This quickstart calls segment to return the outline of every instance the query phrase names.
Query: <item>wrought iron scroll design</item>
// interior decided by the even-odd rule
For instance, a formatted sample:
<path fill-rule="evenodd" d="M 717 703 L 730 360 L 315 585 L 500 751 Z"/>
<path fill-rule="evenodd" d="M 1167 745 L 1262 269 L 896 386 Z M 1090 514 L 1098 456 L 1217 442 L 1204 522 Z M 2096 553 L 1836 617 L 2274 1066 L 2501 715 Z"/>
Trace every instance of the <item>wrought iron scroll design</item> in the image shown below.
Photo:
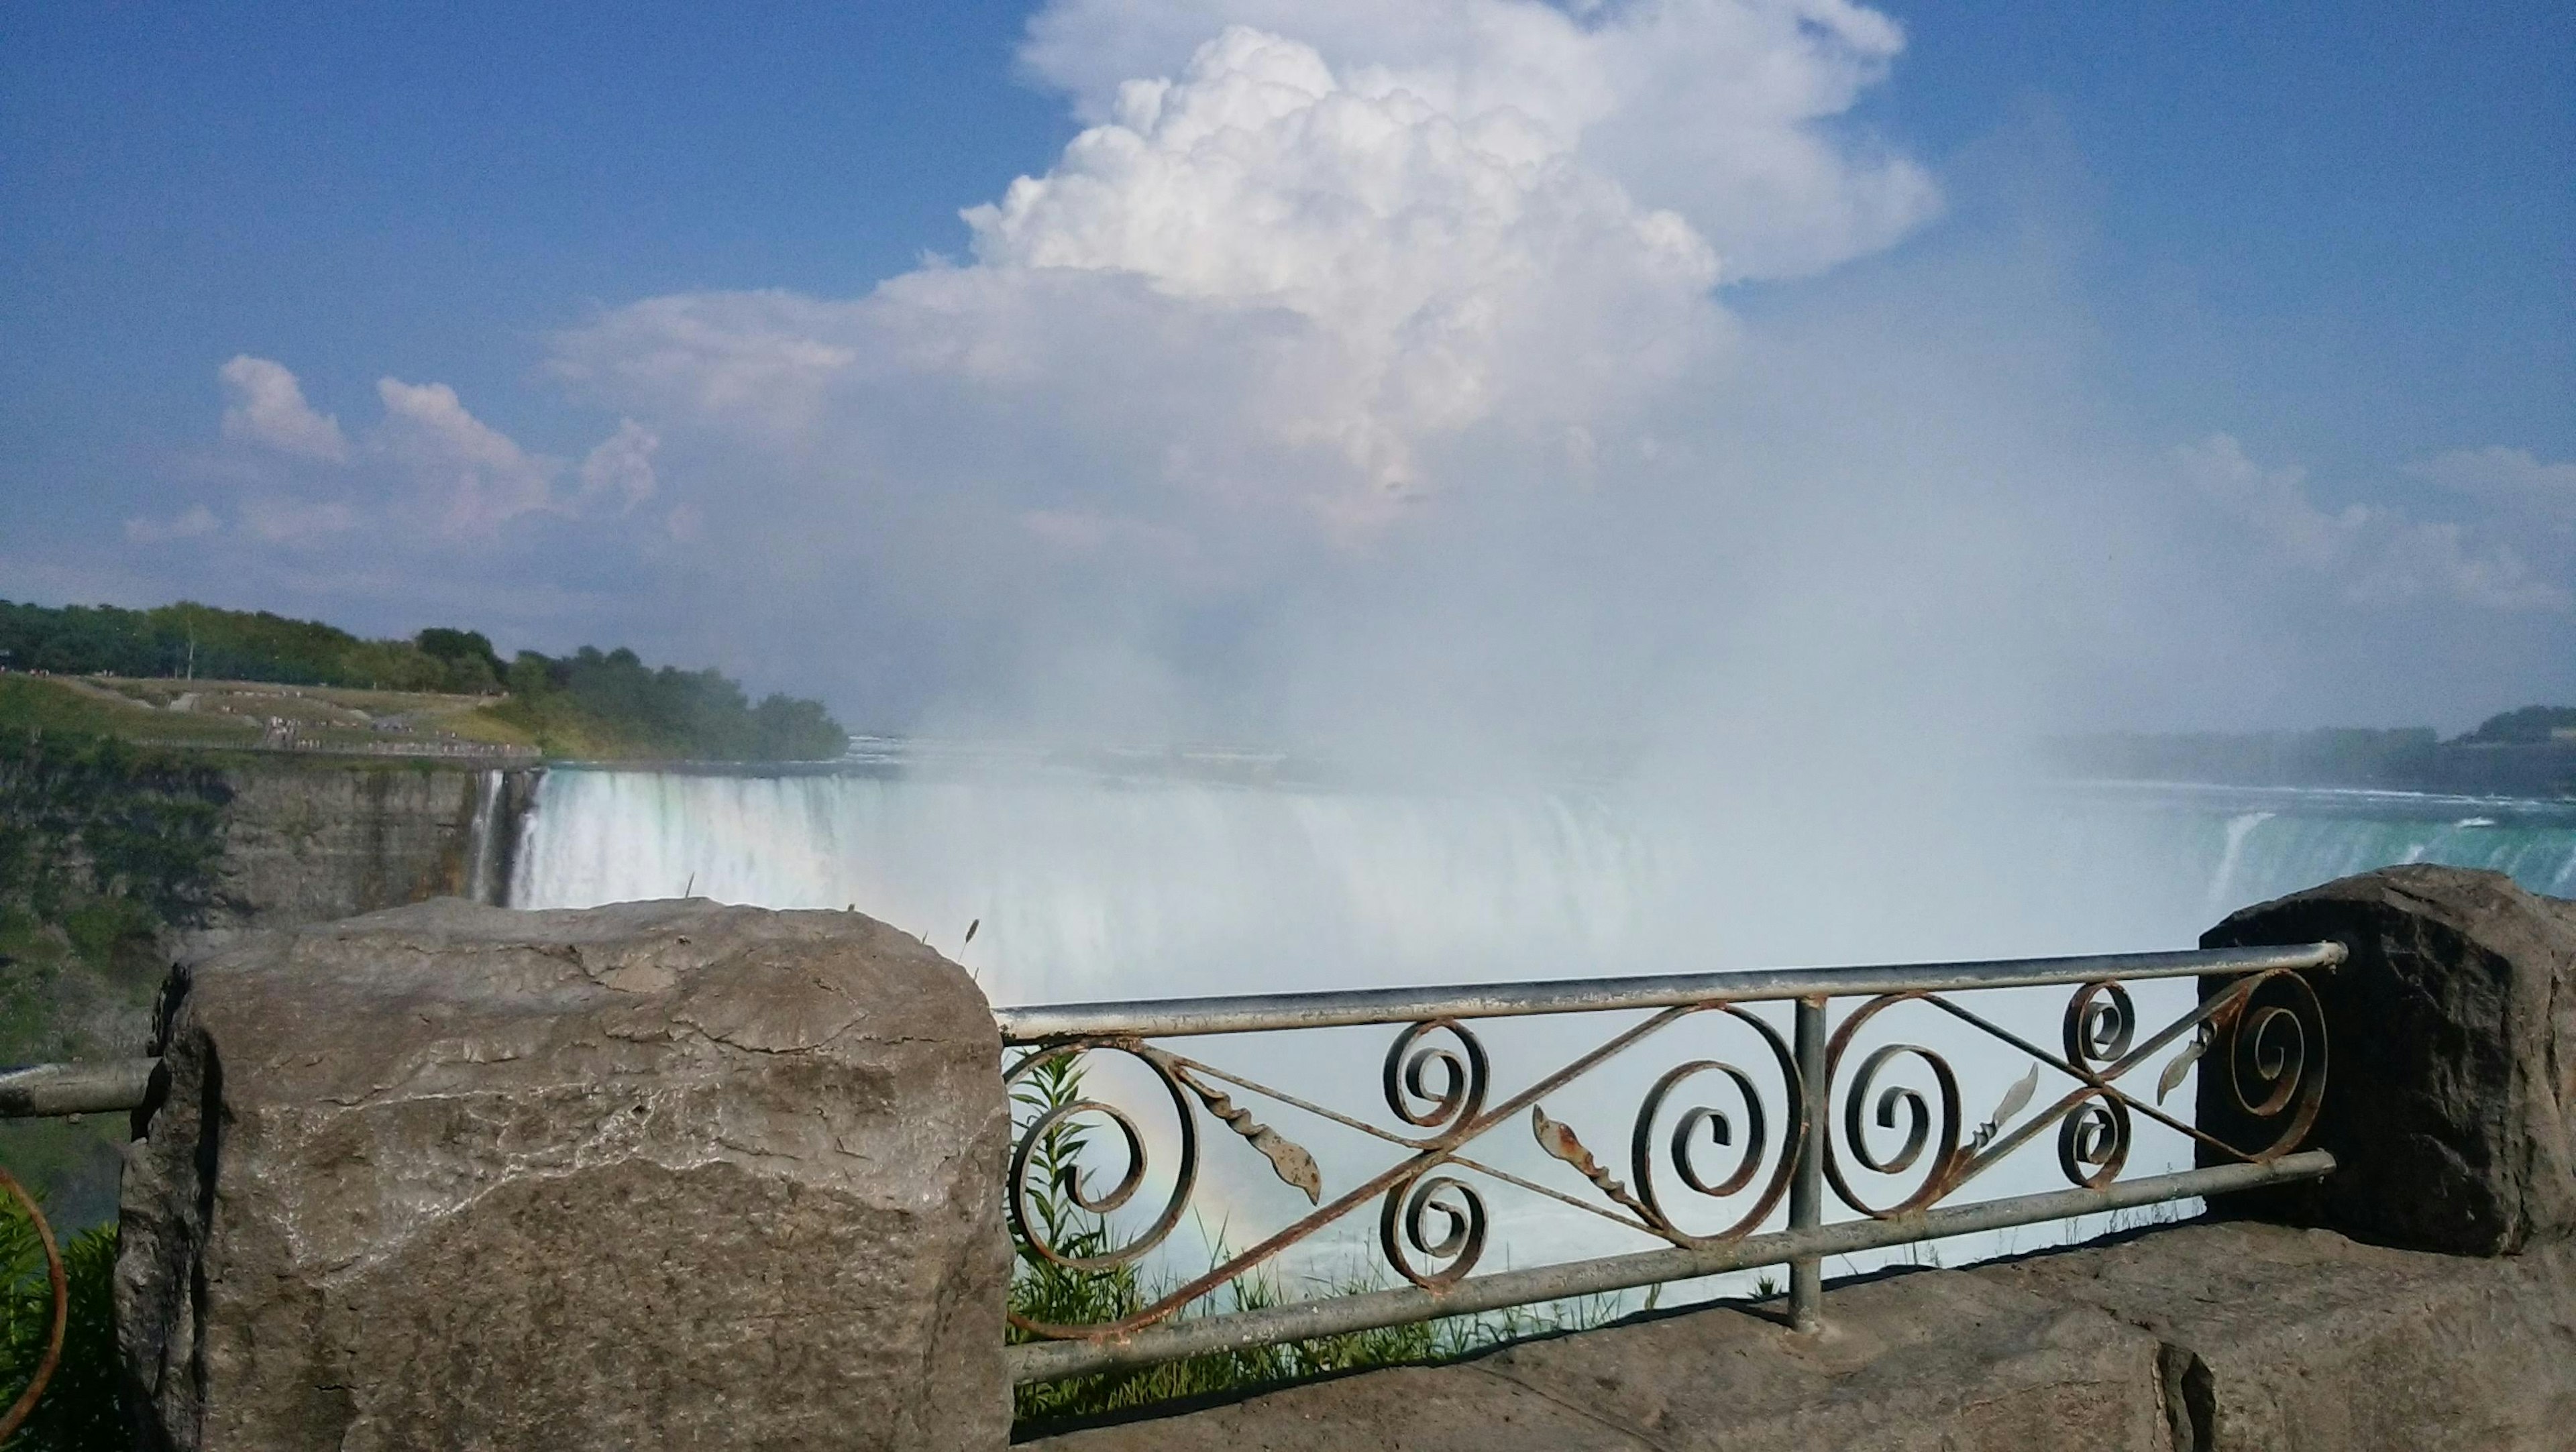
<path fill-rule="evenodd" d="M 1093 1033 L 1029 1045 L 1004 1076 L 1016 1092 L 1044 1067 L 1091 1055 L 1124 1057 L 1148 1073 L 1176 1116 L 1166 1196 L 1135 1233 L 1075 1249 L 1053 1243 L 1040 1197 L 1078 1208 L 1105 1229 L 1148 1181 L 1153 1141 L 1127 1112 L 1101 1099 L 1071 1098 L 1020 1123 L 1006 1193 L 1010 1227 L 1029 1256 L 1077 1272 L 1135 1267 L 1174 1233 L 1201 1179 L 1201 1114 L 1239 1139 L 1312 1206 L 1306 1214 L 1111 1322 L 1067 1326 L 1011 1316 L 1021 1331 L 1046 1339 L 1119 1338 L 1164 1320 L 1329 1227 L 1376 1205 L 1378 1259 L 1403 1282 L 1437 1294 L 1472 1274 L 1489 1245 L 1489 1191 L 1508 1185 L 1684 1248 L 1716 1247 L 1755 1233 L 1775 1214 L 1796 1176 L 1812 1113 L 1822 1117 L 1822 1176 L 1841 1203 L 1858 1215 L 1892 1221 L 1944 1202 L 2040 1136 L 2052 1134 L 2058 1171 L 2073 1187 L 2098 1190 L 2120 1177 L 2140 1119 L 2168 1126 L 2203 1148 L 2203 1162 L 2261 1165 L 2295 1151 L 2318 1116 L 2325 1084 L 2325 1029 L 2316 993 L 2298 970 L 2270 968 L 2229 980 L 2176 1020 L 2145 1034 L 2129 990 L 2113 978 L 2071 984 L 2056 1046 L 2036 1043 L 1956 1001 L 1954 989 L 1912 988 L 1854 997 L 1826 1045 L 1820 1084 L 1811 1086 L 1781 1032 L 1742 1003 L 1720 999 L 1662 1007 L 1510 1094 L 1497 1089 L 1491 1056 L 1467 1017 L 1427 1017 L 1394 1023 L 1379 1082 L 1387 1123 L 1349 1114 L 1138 1036 Z M 1748 1055 L 1683 1058 L 1655 1078 L 1630 1115 L 1624 1164 L 1605 1163 L 1572 1123 L 1550 1116 L 1545 1098 L 1618 1056 L 1699 1017 L 1750 1038 Z M 2030 1064 L 1982 1122 L 1969 1126 L 1957 1071 L 1945 1053 L 1912 1041 L 1875 1042 L 1869 1026 L 1918 1003 Z M 1255 1112 L 1262 1101 L 1355 1130 L 1387 1147 L 1392 1159 L 1369 1177 L 1331 1186 L 1315 1157 Z M 2272 1136 L 2260 1144 L 2227 1143 L 2162 1105 L 2195 1064 L 2220 1075 L 2239 1108 Z M 1556 1185 L 1511 1172 L 1476 1151 L 1478 1141 L 1521 1122 L 1559 1171 Z M 1106 1127 L 1123 1161 L 1112 1180 L 1047 1152 L 1075 1122 Z M 2063 1087 L 2033 1107 L 2048 1073 Z"/>

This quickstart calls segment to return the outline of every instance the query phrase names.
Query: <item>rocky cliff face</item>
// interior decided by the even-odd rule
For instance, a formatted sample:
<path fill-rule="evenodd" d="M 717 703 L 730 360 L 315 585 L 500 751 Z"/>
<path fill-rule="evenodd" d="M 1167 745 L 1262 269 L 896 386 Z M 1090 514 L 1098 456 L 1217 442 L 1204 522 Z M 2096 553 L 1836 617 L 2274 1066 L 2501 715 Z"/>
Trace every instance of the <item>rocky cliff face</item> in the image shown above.
<path fill-rule="evenodd" d="M 534 771 L 298 762 L 231 769 L 226 775 L 235 793 L 225 812 L 221 890 L 224 906 L 190 945 L 200 950 L 230 942 L 249 929 L 301 926 L 448 895 L 494 901 L 506 880 L 516 820 L 533 789 Z"/>

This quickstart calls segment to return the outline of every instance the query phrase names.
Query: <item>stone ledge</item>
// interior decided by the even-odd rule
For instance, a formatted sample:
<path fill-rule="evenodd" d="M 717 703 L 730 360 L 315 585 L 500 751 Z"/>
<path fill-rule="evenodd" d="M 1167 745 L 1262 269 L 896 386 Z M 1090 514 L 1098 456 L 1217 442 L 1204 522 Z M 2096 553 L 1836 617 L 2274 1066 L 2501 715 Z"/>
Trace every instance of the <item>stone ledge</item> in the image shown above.
<path fill-rule="evenodd" d="M 906 934 L 855 913 L 774 913 L 691 900 L 521 914 L 446 900 L 250 940 L 187 977 L 166 1033 L 165 1094 L 128 1159 L 117 1275 L 118 1331 L 142 1444 L 166 1449 L 785 1448 L 967 1449 L 1001 1445 L 1009 1421 L 999 1315 L 1012 1262 L 998 1200 L 1009 1127 L 991 1013 L 966 973 Z"/>
<path fill-rule="evenodd" d="M 1069 1433 L 1031 1444 L 1058 1452 L 1275 1452 L 1382 1447 L 1497 1452 L 1605 1448 L 1700 1452 L 1779 1447 L 1966 1452 L 2036 1447 L 2148 1452 L 2563 1447 L 2576 1403 L 2576 1265 L 2562 1249 L 2503 1259 L 2469 1259 L 2359 1245 L 2327 1232 L 2234 1223 L 2184 1226 L 2127 1241 L 1954 1271 L 1911 1272 L 1829 1290 L 1825 1336 L 1801 1340 L 1742 1305 L 1710 1307 L 1517 1346 L 1452 1366 L 1380 1372 L 1293 1387 L 1208 1410 Z"/>
<path fill-rule="evenodd" d="M 2185 1226 L 2125 1243 L 1978 1267 L 1967 1274 L 2064 1303 L 2099 1309 L 2165 1342 L 2191 1452 L 2252 1452 L 2256 1449 L 2560 1448 L 2567 1445 L 2576 1408 L 2576 1258 L 2562 1245 L 2504 1258 L 2466 1258 L 2361 1245 L 2334 1233 L 2251 1223 Z"/>

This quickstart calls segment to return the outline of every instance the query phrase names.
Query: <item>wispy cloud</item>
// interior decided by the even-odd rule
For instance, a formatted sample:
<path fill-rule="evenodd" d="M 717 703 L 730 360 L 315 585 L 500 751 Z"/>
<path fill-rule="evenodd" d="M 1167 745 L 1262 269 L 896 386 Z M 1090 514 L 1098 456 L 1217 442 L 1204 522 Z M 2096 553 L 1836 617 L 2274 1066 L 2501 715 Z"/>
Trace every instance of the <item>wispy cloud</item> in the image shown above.
<path fill-rule="evenodd" d="M 318 412 L 308 404 L 296 375 L 277 362 L 244 354 L 227 361 L 218 372 L 228 400 L 221 422 L 223 436 L 282 453 L 334 463 L 347 462 L 351 449 L 335 418 Z"/>
<path fill-rule="evenodd" d="M 2293 563 L 2326 578 L 2335 592 L 2355 602 L 2445 598 L 2488 609 L 2564 611 L 2573 603 L 2568 588 L 2540 573 L 2511 543 L 2480 541 L 2463 522 L 2418 520 L 2388 507 L 2355 503 L 2331 511 L 2314 502 L 2302 467 L 2263 468 L 2248 457 L 2237 440 L 2221 433 L 2177 452 L 2181 467 L 2206 495 L 2251 528 L 2266 544 Z M 2484 454 L 2447 455 L 2483 479 L 2495 475 L 2490 455 L 2517 452 L 2492 449 Z"/>
<path fill-rule="evenodd" d="M 554 506 L 553 481 L 564 469 L 559 460 L 533 455 L 465 410 L 453 388 L 443 384 L 410 384 L 387 376 L 376 385 L 386 413 L 378 444 L 415 482 L 443 529 L 459 533 L 484 533 L 514 517 Z"/>
<path fill-rule="evenodd" d="M 221 522 L 207 506 L 200 502 L 168 518 L 150 517 L 128 518 L 124 527 L 128 540 L 144 544 L 157 544 L 215 534 L 221 527 Z"/>
<path fill-rule="evenodd" d="M 2576 462 L 2545 462 L 2526 449 L 2493 446 L 2447 452 L 2413 465 L 2410 473 L 2526 520 L 2565 529 L 2576 526 Z"/>

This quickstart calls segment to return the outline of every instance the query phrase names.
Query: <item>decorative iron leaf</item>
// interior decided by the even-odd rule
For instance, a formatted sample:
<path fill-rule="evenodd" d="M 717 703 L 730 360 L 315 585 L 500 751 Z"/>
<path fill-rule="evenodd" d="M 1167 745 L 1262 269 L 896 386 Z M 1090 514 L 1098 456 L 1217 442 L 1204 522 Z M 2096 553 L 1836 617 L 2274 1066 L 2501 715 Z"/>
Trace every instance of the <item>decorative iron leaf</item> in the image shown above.
<path fill-rule="evenodd" d="M 1570 1126 L 1547 1116 L 1541 1106 L 1533 1104 L 1532 1135 L 1546 1153 L 1572 1166 L 1614 1202 L 1650 1220 L 1654 1218 L 1623 1184 L 1598 1163 Z"/>
<path fill-rule="evenodd" d="M 1988 1120 L 1975 1130 L 1972 1147 L 1981 1149 L 1994 1138 L 2003 1125 L 2028 1105 L 2038 1086 L 2040 1066 L 2034 1063 L 2024 1077 L 2008 1089 Z"/>
<path fill-rule="evenodd" d="M 1169 1072 L 1174 1079 L 1198 1098 L 1210 1114 L 1226 1124 L 1268 1160 L 1281 1181 L 1308 1194 L 1310 1204 L 1319 1203 L 1323 1181 L 1319 1167 L 1309 1152 L 1256 1120 L 1250 1110 L 1235 1105 L 1227 1094 L 1200 1080 L 1184 1063 L 1164 1051 L 1148 1048 L 1141 1051 L 1143 1056 Z"/>
<path fill-rule="evenodd" d="M 2209 1023 L 2203 1023 L 2196 1031 L 2192 1042 L 2161 1071 L 2157 1084 L 2156 1101 L 2160 1105 L 2172 1090 L 2178 1086 L 2196 1061 L 2206 1053 L 2214 1038 Z"/>

